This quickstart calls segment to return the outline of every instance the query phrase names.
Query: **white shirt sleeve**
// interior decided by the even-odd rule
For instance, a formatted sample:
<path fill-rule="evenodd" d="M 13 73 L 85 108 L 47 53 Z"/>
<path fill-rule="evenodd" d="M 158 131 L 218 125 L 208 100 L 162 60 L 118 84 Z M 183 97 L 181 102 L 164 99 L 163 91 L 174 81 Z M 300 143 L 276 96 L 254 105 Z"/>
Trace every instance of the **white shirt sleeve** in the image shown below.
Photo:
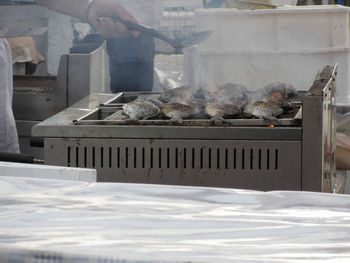
<path fill-rule="evenodd" d="M 12 110 L 13 83 L 12 78 L 12 62 L 11 51 L 8 43 L 6 39 L 0 38 L 0 152 L 7 152 L 18 153 L 19 151 L 18 135 L 17 134 L 16 126 Z"/>

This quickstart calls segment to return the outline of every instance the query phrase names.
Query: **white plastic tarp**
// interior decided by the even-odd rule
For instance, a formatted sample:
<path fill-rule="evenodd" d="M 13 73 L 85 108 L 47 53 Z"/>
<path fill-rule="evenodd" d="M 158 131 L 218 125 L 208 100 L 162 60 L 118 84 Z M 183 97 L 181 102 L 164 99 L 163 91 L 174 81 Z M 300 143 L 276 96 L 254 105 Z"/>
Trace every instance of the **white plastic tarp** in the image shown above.
<path fill-rule="evenodd" d="M 23 178 L 0 177 L 0 262 L 80 262 L 209 262 L 213 263 L 240 262 L 350 262 L 350 196 L 319 193 L 278 191 L 274 192 L 262 192 L 243 190 L 152 185 L 93 183 Z"/>

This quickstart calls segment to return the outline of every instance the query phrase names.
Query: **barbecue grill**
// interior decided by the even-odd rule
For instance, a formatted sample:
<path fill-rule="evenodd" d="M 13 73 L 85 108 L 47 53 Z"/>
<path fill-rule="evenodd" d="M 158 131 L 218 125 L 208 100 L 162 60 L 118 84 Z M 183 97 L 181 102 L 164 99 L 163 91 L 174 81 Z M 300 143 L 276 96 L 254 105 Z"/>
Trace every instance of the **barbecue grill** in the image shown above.
<path fill-rule="evenodd" d="M 216 123 L 209 120 L 185 120 L 179 125 L 167 120 L 128 120 L 121 117 L 121 107 L 141 95 L 150 96 L 155 93 L 144 93 L 128 92 L 116 94 L 92 94 L 64 111 L 33 127 L 32 136 L 44 138 L 44 158 L 45 164 L 75 167 L 97 168 L 98 181 L 109 182 L 126 182 L 239 188 L 262 190 L 284 190 L 331 191 L 331 180 L 335 173 L 333 140 L 335 125 L 335 88 L 336 66 L 326 66 L 318 73 L 313 85 L 308 91 L 300 91 L 297 97 L 292 101 L 296 109 L 293 114 L 286 115 L 277 120 L 249 119 L 231 119 L 224 123 Z"/>

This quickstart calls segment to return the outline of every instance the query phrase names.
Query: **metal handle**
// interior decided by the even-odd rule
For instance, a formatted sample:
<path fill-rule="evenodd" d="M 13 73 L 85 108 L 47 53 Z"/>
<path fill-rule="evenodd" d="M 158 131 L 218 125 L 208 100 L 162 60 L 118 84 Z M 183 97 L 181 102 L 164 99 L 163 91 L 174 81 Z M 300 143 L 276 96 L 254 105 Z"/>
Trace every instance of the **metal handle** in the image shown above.
<path fill-rule="evenodd" d="M 0 152 L 0 161 L 8 162 L 25 163 L 34 163 L 34 157 L 32 156 L 23 154 L 15 153 Z"/>
<path fill-rule="evenodd" d="M 124 24 L 129 30 L 142 32 L 151 34 L 155 34 L 154 33 L 155 30 L 144 25 L 143 25 L 128 21 L 125 21 L 118 17 L 107 17 L 113 20 L 113 22 L 120 22 Z M 100 18 L 101 20 L 101 17 Z"/>
<path fill-rule="evenodd" d="M 115 22 L 120 22 L 124 24 L 126 28 L 132 31 L 136 31 L 150 35 L 151 35 L 164 41 L 170 44 L 174 47 L 180 47 L 179 43 L 175 40 L 164 35 L 156 30 L 156 29 L 148 27 L 147 26 L 128 21 L 125 21 L 121 19 L 118 17 L 108 17 L 111 19 Z M 98 18 L 101 19 L 102 17 Z"/>

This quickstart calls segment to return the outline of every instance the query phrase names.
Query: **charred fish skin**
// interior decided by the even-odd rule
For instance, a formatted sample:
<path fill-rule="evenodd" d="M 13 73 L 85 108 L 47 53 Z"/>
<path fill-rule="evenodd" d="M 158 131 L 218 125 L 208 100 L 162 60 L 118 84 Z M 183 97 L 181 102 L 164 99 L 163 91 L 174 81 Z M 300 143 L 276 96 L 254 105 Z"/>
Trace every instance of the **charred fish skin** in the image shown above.
<path fill-rule="evenodd" d="M 293 108 L 293 104 L 287 99 L 285 97 L 282 93 L 278 92 L 273 92 L 275 93 L 271 93 L 264 97 L 262 100 L 263 101 L 271 103 L 274 103 L 279 107 L 285 110 L 288 110 Z"/>
<path fill-rule="evenodd" d="M 191 87 L 189 86 L 184 86 L 180 87 L 168 90 L 160 95 L 160 96 L 159 100 L 165 103 L 175 103 L 186 104 L 190 102 L 193 97 L 193 95 L 191 91 L 190 92 Z"/>
<path fill-rule="evenodd" d="M 154 104 L 152 102 L 148 101 L 135 100 L 135 101 L 126 104 L 122 106 L 123 111 L 130 119 L 131 120 L 139 120 L 151 118 L 157 116 L 161 112 L 159 108 Z"/>
<path fill-rule="evenodd" d="M 173 103 L 163 107 L 161 110 L 164 115 L 169 118 L 171 122 L 180 123 L 182 123 L 182 120 L 185 119 L 189 118 L 193 116 L 197 113 L 196 110 L 196 109 L 189 105 L 186 105 L 178 103 Z"/>
<path fill-rule="evenodd" d="M 138 96 L 136 100 L 139 101 L 148 101 L 155 105 L 161 109 L 164 105 L 165 103 L 163 102 L 159 99 L 160 95 L 158 94 L 154 94 L 156 95 L 142 95 Z"/>
<path fill-rule="evenodd" d="M 205 119 L 208 117 L 205 111 L 205 106 L 206 108 L 207 103 L 205 100 L 199 99 L 194 99 L 187 105 L 190 106 L 193 108 L 193 114 L 191 117 L 198 119 Z"/>
<path fill-rule="evenodd" d="M 161 101 L 159 99 L 151 98 L 153 99 L 149 99 L 148 101 L 156 106 L 160 109 L 163 107 L 164 107 L 165 104 Z"/>
<path fill-rule="evenodd" d="M 284 110 L 289 110 L 293 108 L 293 104 L 288 100 L 290 96 L 294 97 L 297 93 L 296 89 L 290 84 L 286 83 L 277 82 L 275 83 L 271 83 L 262 88 L 249 93 L 249 104 L 254 104 L 254 102 L 259 101 L 263 101 L 269 103 L 273 103 Z"/>
<path fill-rule="evenodd" d="M 284 113 L 283 109 L 279 107 L 274 103 L 262 101 L 258 101 L 254 103 L 249 105 L 244 108 L 244 114 L 248 117 L 253 117 L 261 119 L 272 120 L 277 120 L 277 117 Z"/>
<path fill-rule="evenodd" d="M 285 85 L 287 92 L 288 98 L 290 98 L 294 97 L 298 95 L 298 92 L 295 87 L 291 84 L 285 84 Z"/>
<path fill-rule="evenodd" d="M 238 106 L 234 104 L 224 104 L 214 103 L 210 103 L 209 105 L 208 103 L 205 109 L 205 110 L 208 115 L 214 119 L 218 119 L 222 120 L 222 119 L 234 117 L 240 114 L 241 112 Z"/>
<path fill-rule="evenodd" d="M 263 90 L 263 92 L 264 96 L 263 101 L 276 103 L 277 105 L 278 106 L 285 110 L 293 109 L 293 105 L 288 99 L 297 95 L 297 91 L 292 84 L 287 83 L 275 82 L 277 83 L 272 83 L 265 86 Z"/>
<path fill-rule="evenodd" d="M 211 93 L 207 90 L 205 86 L 198 86 L 193 88 L 193 98 L 197 100 L 202 100 L 200 101 L 208 102 L 208 103 L 213 101 L 213 98 Z"/>
<path fill-rule="evenodd" d="M 216 90 L 213 94 L 214 100 L 215 103 L 222 104 L 233 104 L 237 106 L 238 108 L 242 110 L 248 103 L 248 91 L 246 87 L 242 85 L 233 83 L 226 83 L 218 87 L 217 92 Z"/>
<path fill-rule="evenodd" d="M 279 82 L 274 82 L 276 83 L 271 83 L 267 85 L 263 88 L 263 95 L 267 95 L 272 93 L 276 93 L 276 92 L 280 93 L 284 95 L 286 99 L 289 98 L 293 97 L 297 95 L 297 91 L 295 88 L 292 84 Z"/>

